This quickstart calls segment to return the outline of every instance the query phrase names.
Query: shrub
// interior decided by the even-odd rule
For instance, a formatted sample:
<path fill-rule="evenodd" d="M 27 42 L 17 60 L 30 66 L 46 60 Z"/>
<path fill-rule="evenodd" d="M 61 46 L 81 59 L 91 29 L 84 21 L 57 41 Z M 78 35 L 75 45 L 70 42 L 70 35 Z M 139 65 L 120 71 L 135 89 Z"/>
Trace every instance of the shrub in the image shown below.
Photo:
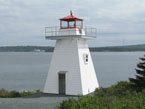
<path fill-rule="evenodd" d="M 8 95 L 9 98 L 21 97 L 20 93 L 18 92 L 15 91 L 17 90 L 13 90 L 9 92 Z"/>
<path fill-rule="evenodd" d="M 42 91 L 40 90 L 32 91 L 24 92 L 26 91 L 20 92 L 15 91 L 17 90 L 8 91 L 4 89 L 1 89 L 0 92 L 0 98 L 10 98 L 21 97 L 31 95 L 38 93 L 42 93 Z"/>
<path fill-rule="evenodd" d="M 4 90 L 6 89 L 1 89 L 0 92 L 0 98 L 4 98 L 8 97 L 8 91 Z"/>
<path fill-rule="evenodd" d="M 94 96 L 79 96 L 78 100 L 74 99 L 74 98 L 72 99 L 64 100 L 57 105 L 57 109 L 138 109 L 144 109 L 145 107 L 145 90 L 142 90 L 142 92 L 137 92 L 135 88 L 133 87 L 132 86 L 130 82 L 124 81 L 119 81 L 118 83 L 107 88 L 102 88 L 101 86 L 98 90 L 97 88 L 94 93 L 95 93 Z"/>
<path fill-rule="evenodd" d="M 101 97 L 112 96 L 122 97 L 123 96 L 129 96 L 129 94 L 130 94 L 134 91 L 135 91 L 134 87 L 132 87 L 131 83 L 126 81 L 119 81 L 117 84 L 113 85 L 108 88 L 104 88 L 100 87 L 100 88 L 95 90 L 95 96 Z"/>

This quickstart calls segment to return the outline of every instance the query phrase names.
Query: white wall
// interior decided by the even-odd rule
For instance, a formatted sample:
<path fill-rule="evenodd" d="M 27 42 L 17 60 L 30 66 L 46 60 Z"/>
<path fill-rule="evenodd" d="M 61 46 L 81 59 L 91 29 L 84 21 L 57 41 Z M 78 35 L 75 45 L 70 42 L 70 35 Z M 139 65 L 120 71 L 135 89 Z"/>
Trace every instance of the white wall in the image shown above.
<path fill-rule="evenodd" d="M 59 36 L 74 35 L 85 35 L 85 33 L 83 29 L 80 30 L 83 32 L 80 33 L 79 29 L 75 28 L 71 29 L 60 29 L 58 33 Z"/>
<path fill-rule="evenodd" d="M 79 94 L 83 95 L 88 94 L 88 89 L 90 90 L 89 92 L 91 92 L 95 90 L 95 88 L 99 87 L 94 68 L 91 57 L 88 47 L 88 45 L 85 39 L 77 38 L 73 38 L 75 39 L 69 39 L 57 40 L 56 43 L 55 49 L 53 54 L 49 70 L 45 86 L 43 93 L 53 93 L 57 94 L 59 93 L 58 80 L 58 72 L 63 71 L 67 71 L 66 76 L 66 95 L 75 95 Z M 86 53 L 89 55 L 89 60 L 88 64 L 86 64 L 84 63 L 83 54 Z"/>
<path fill-rule="evenodd" d="M 52 59 L 52 60 L 49 71 L 47 79 L 44 90 L 44 93 L 57 93 L 58 95 L 58 72 L 61 71 L 68 71 L 66 77 L 66 94 L 71 95 L 75 95 L 79 93 L 81 94 L 82 92 L 81 82 L 80 75 L 80 71 L 78 55 L 77 42 L 77 40 L 75 39 L 73 40 L 70 39 L 66 40 L 58 40 L 56 41 L 56 45 Z"/>
<path fill-rule="evenodd" d="M 99 87 L 99 84 L 97 79 L 96 74 L 92 60 L 90 52 L 88 48 L 87 40 L 80 39 L 82 40 L 78 40 L 78 47 L 79 59 L 80 67 L 81 77 L 82 85 L 83 95 L 85 95 L 89 93 L 94 91 L 95 89 Z M 83 55 L 85 54 L 88 54 L 88 63 L 85 63 Z"/>

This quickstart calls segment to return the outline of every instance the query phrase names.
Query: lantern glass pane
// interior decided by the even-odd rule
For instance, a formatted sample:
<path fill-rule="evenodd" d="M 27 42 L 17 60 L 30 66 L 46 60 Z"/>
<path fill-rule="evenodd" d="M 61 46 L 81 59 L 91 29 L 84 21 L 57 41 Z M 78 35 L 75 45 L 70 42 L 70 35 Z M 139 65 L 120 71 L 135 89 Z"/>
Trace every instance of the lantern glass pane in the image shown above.
<path fill-rule="evenodd" d="M 82 24 L 82 21 L 77 20 L 76 23 L 76 27 L 77 27 L 81 28 Z"/>
<path fill-rule="evenodd" d="M 69 27 L 75 27 L 75 22 L 73 21 L 69 21 Z"/>
<path fill-rule="evenodd" d="M 66 21 L 62 21 L 62 23 L 61 27 L 63 28 L 67 28 L 68 26 L 68 22 Z"/>

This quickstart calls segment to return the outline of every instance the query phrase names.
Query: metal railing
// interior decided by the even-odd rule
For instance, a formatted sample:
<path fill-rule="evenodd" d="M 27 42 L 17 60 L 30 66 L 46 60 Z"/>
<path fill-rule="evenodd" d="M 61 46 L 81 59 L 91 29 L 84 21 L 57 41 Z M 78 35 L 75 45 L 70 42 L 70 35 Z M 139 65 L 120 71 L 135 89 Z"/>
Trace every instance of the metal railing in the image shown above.
<path fill-rule="evenodd" d="M 84 28 L 86 36 L 91 36 L 96 37 L 97 35 L 97 29 L 93 27 L 86 27 Z"/>
<path fill-rule="evenodd" d="M 55 26 L 51 27 L 45 27 L 45 36 L 48 36 L 46 37 L 51 36 L 64 36 L 60 33 L 63 32 L 65 34 L 66 32 L 68 36 L 71 35 L 69 36 L 73 35 L 71 33 L 75 31 L 81 33 L 82 32 L 81 29 L 71 29 L 73 28 L 67 29 L 61 29 L 64 31 L 60 31 L 60 26 Z M 97 29 L 95 28 L 90 27 L 86 27 L 83 29 L 85 33 L 85 36 L 90 37 L 96 37 L 97 35 Z"/>
<path fill-rule="evenodd" d="M 45 36 L 57 36 L 60 28 L 59 26 L 55 26 L 51 27 L 45 27 Z"/>

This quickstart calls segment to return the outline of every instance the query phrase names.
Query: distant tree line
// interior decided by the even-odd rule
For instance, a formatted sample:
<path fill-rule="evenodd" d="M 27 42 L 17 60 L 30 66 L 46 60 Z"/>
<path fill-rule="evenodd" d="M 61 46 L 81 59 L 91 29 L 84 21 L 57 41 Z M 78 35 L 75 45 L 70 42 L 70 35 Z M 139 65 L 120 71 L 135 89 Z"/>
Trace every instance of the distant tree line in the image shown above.
<path fill-rule="evenodd" d="M 90 51 L 94 52 L 97 51 L 145 51 L 145 44 L 141 44 L 139 45 L 135 45 L 121 46 L 114 46 L 110 47 L 112 46 L 108 47 L 92 47 L 91 46 Z"/>
<path fill-rule="evenodd" d="M 53 52 L 54 48 L 55 47 L 43 46 L 9 46 L 5 47 L 0 47 L 0 52 L 29 52 L 40 51 L 38 50 L 48 52 Z"/>
<path fill-rule="evenodd" d="M 41 50 L 40 51 L 48 52 L 52 52 L 54 51 L 54 47 L 48 46 L 7 46 L 3 47 L 0 47 L 0 52 L 33 52 Z M 134 45 L 124 46 L 120 46 L 104 47 L 91 47 L 89 48 L 91 52 L 104 51 L 145 51 L 145 44 L 141 44 L 143 45 Z"/>

